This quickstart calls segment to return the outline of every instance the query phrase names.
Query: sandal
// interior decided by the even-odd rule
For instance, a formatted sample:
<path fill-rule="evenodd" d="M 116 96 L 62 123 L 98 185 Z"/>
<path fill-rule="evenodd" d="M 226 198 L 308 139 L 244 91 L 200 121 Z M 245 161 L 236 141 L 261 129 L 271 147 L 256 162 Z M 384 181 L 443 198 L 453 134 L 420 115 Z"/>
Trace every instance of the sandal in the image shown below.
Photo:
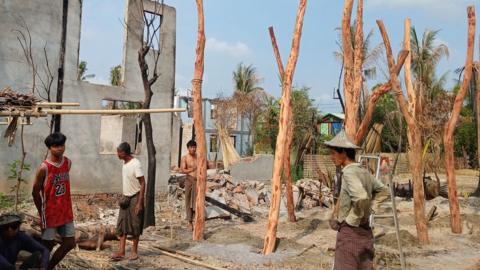
<path fill-rule="evenodd" d="M 134 256 L 129 257 L 129 261 L 134 261 L 139 259 L 139 257 L 137 254 L 136 256 L 132 257 Z"/>
<path fill-rule="evenodd" d="M 113 254 L 110 258 L 111 261 L 120 261 L 124 259 L 125 258 L 124 255 L 117 254 Z"/>

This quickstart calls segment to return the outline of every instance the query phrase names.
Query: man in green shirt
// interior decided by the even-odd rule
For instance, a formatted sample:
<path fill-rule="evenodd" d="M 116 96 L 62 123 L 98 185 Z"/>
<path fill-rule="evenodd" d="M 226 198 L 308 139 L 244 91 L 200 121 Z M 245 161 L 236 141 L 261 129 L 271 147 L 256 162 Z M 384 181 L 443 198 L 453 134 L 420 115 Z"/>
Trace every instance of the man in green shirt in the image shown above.
<path fill-rule="evenodd" d="M 338 231 L 336 244 L 334 270 L 369 270 L 373 269 L 373 261 L 374 253 L 372 228 L 370 227 L 369 220 L 373 201 L 380 202 L 388 198 L 387 191 L 384 185 L 359 164 L 355 162 L 356 150 L 361 149 L 349 140 L 343 129 L 339 134 L 325 144 L 331 151 L 331 157 L 334 164 L 338 167 L 342 167 L 341 176 L 341 187 L 338 199 L 330 225 L 332 229 Z"/>

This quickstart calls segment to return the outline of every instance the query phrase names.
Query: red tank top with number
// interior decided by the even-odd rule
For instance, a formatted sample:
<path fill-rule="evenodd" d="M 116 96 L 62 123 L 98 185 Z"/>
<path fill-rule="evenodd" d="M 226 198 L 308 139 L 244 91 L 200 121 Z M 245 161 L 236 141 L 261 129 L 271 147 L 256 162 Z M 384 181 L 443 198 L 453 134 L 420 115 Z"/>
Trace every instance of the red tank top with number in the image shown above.
<path fill-rule="evenodd" d="M 52 228 L 61 226 L 73 222 L 73 214 L 70 190 L 70 181 L 69 177 L 70 161 L 68 158 L 64 157 L 61 163 L 57 165 L 53 164 L 47 160 L 43 161 L 42 165 L 46 170 L 46 176 L 43 187 L 42 214 L 41 219 L 43 228 Z"/>

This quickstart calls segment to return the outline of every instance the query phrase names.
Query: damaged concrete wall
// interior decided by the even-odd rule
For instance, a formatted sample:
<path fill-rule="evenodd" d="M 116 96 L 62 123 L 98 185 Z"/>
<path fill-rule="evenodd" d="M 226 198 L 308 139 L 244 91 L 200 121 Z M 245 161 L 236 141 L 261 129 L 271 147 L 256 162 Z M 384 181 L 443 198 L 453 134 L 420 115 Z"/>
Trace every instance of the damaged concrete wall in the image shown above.
<path fill-rule="evenodd" d="M 16 16 L 22 15 L 30 29 L 35 45 L 32 51 L 35 56 L 43 56 L 43 44 L 48 40 L 47 51 L 53 72 L 57 75 L 62 25 L 62 0 L 49 1 L 47 6 L 43 0 L 20 1 L 10 0 L 0 0 L 0 39 L 2 43 L 0 50 L 0 90 L 9 85 L 15 89 L 27 90 L 31 81 L 22 51 L 11 29 L 19 27 Z M 137 60 L 137 51 L 139 47 L 139 33 L 143 33 L 143 25 L 138 23 L 129 23 L 129 29 L 125 34 L 123 62 L 123 70 L 124 85 L 120 87 L 114 86 L 98 85 L 76 80 L 79 55 L 82 0 L 68 1 L 67 42 L 66 46 L 65 67 L 64 102 L 80 102 L 80 109 L 100 109 L 102 99 L 109 99 L 135 101 L 143 100 L 143 87 Z M 62 117 L 62 132 L 68 137 L 66 155 L 72 159 L 73 163 L 71 174 L 73 192 L 79 193 L 108 192 L 121 192 L 121 163 L 115 155 L 100 155 L 100 142 L 101 116 L 76 116 L 68 115 Z M 152 108 L 171 108 L 173 103 L 175 68 L 176 12 L 174 8 L 166 6 L 161 10 L 163 18 L 161 33 L 161 55 L 159 63 L 159 79 L 153 86 Z M 169 175 L 172 114 L 153 114 L 152 118 L 155 144 L 157 152 L 157 190 L 163 190 L 167 185 Z M 34 119 L 33 125 L 25 128 L 28 155 L 26 162 L 34 167 L 42 161 L 46 151 L 43 141 L 48 132 L 47 119 Z M 0 192 L 8 193 L 11 183 L 7 182 L 8 172 L 8 164 L 18 157 L 20 152 L 19 143 L 9 148 L 3 140 L 0 144 Z M 132 22 L 137 0 L 128 0 L 126 20 Z M 144 145 L 139 157 L 146 171 L 146 149 Z M 26 177 L 30 189 L 34 172 L 30 172 Z M 147 0 L 145 9 L 152 8 Z M 53 89 L 57 89 L 55 81 Z"/>

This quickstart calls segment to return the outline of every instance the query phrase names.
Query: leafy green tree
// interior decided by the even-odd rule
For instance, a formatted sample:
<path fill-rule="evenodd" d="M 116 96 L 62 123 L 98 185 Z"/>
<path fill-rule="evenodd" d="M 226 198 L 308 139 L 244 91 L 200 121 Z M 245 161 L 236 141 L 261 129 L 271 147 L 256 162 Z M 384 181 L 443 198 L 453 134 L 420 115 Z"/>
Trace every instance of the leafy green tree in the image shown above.
<path fill-rule="evenodd" d="M 86 81 L 84 80 L 90 79 L 95 77 L 95 74 L 86 74 L 87 70 L 88 70 L 87 66 L 87 62 L 85 61 L 81 61 L 78 68 L 77 76 L 77 80 Z"/>
<path fill-rule="evenodd" d="M 115 86 L 119 86 L 122 84 L 121 77 L 121 65 L 117 65 L 117 66 L 112 67 L 110 71 L 110 81 L 111 85 Z"/>

